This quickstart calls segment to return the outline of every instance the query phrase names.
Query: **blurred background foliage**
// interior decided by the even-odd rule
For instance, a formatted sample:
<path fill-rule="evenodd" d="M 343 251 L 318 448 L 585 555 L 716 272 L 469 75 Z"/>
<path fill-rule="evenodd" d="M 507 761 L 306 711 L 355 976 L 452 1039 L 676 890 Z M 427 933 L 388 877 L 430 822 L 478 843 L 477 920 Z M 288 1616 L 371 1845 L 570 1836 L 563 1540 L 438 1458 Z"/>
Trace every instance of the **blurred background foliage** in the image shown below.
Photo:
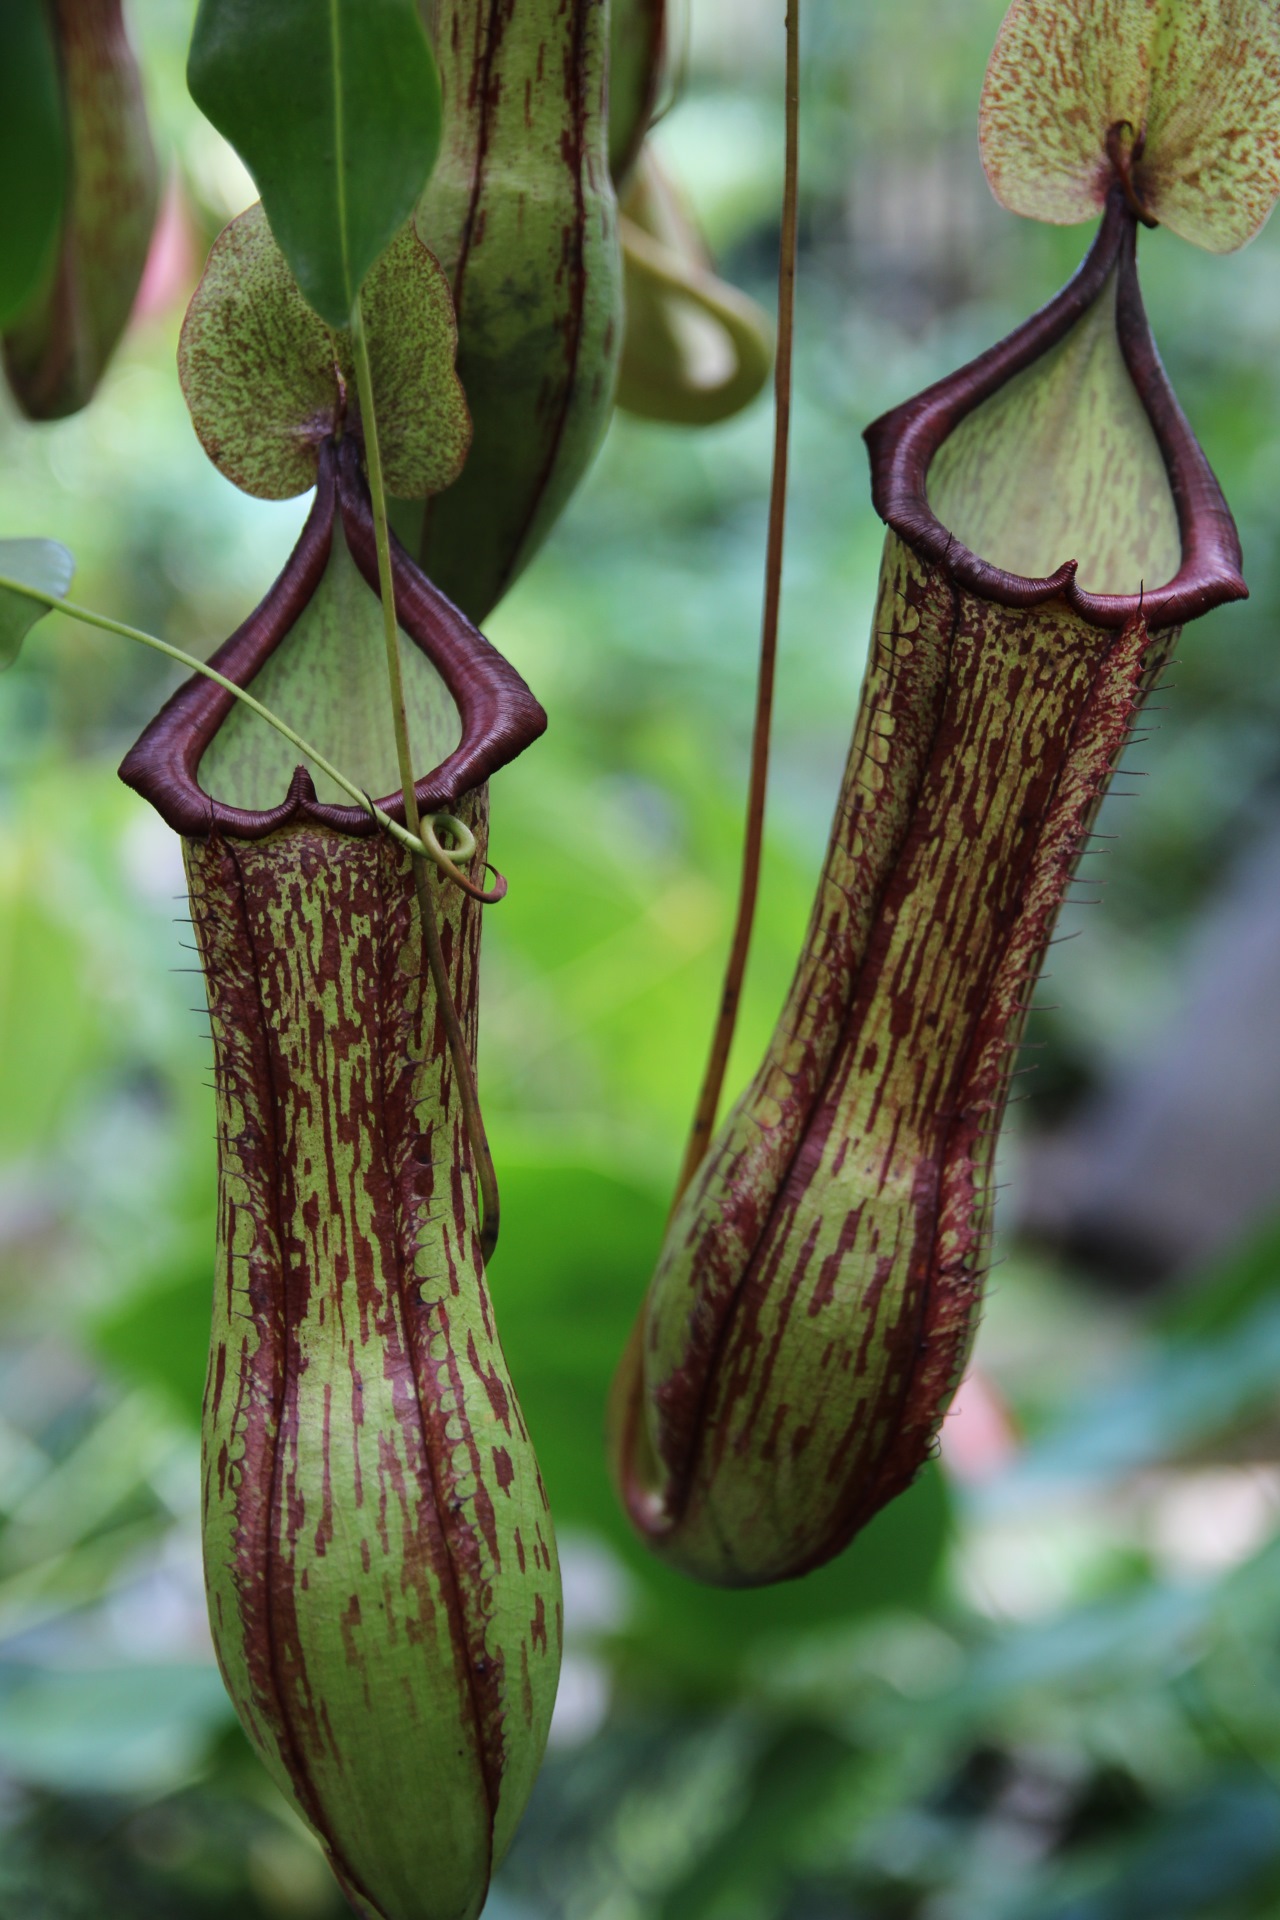
<path fill-rule="evenodd" d="M 1189 630 L 1160 723 L 1105 817 L 1107 889 L 1078 887 L 1026 1062 L 1037 1067 L 1006 1138 L 1001 1254 L 975 1362 L 934 1469 L 839 1562 L 805 1582 L 749 1596 L 705 1592 L 661 1572 L 630 1543 L 608 1491 L 600 1442 L 606 1386 L 653 1261 L 718 987 L 735 885 L 757 635 L 770 409 L 696 435 L 620 419 L 558 535 L 489 625 L 553 715 L 548 738 L 494 785 L 494 849 L 513 891 L 487 921 L 480 1070 L 505 1196 L 494 1298 L 563 1539 L 569 1652 L 548 1767 L 488 1911 L 498 1920 L 1258 1920 L 1280 1913 L 1280 1358 L 1277 995 L 1280 991 L 1280 582 L 1280 221 L 1244 253 L 1213 260 L 1158 232 L 1142 239 L 1146 298 L 1172 377 L 1240 518 L 1253 597 Z M 121 752 L 173 684 L 151 655 L 50 620 L 0 690 L 0 1914 L 37 1920 L 336 1915 L 327 1870 L 242 1743 L 210 1659 L 199 1568 L 196 1455 L 215 1218 L 208 1038 L 174 839 L 113 774 Z M 996 209 L 976 160 L 976 102 L 1002 0 L 807 0 L 800 351 L 777 749 L 763 907 L 733 1079 L 751 1070 L 784 993 L 820 860 L 864 658 L 880 544 L 858 434 L 870 418 L 1003 334 L 1072 271 L 1087 235 L 1035 228 Z M 180 313 L 209 240 L 252 190 L 182 87 L 191 0 L 133 0 L 131 14 L 172 184 L 131 335 L 90 411 L 49 428 L 0 417 L 0 530 L 59 537 L 78 555 L 77 597 L 207 653 L 257 600 L 287 554 L 304 506 L 251 503 L 214 474 L 191 434 L 173 370 Z M 782 149 L 779 9 L 763 0 L 687 0 L 679 92 L 659 135 L 729 274 L 770 302 Z"/>

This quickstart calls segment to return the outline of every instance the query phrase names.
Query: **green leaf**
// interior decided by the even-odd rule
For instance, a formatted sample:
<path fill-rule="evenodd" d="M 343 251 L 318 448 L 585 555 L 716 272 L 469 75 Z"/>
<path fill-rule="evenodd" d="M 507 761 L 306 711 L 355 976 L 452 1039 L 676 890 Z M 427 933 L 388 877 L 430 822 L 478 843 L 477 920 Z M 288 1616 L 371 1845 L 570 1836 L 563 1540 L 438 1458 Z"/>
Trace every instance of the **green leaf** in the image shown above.
<path fill-rule="evenodd" d="M 64 546 L 48 538 L 0 540 L 0 577 L 27 585 L 44 594 L 65 597 L 75 570 L 73 557 Z M 0 671 L 12 665 L 28 632 L 50 609 L 41 601 L 30 598 L 10 588 L 0 586 Z"/>
<path fill-rule="evenodd" d="M 254 175 L 273 231 L 308 302 L 332 327 L 347 325 L 366 273 L 410 215 L 435 158 L 440 136 L 440 93 L 437 67 L 413 0 L 229 0 L 201 0 L 189 55 L 188 80 L 195 102 L 238 151 Z"/>
<path fill-rule="evenodd" d="M 179 350 L 180 379 L 197 435 L 210 459 L 228 479 L 255 498 L 290 498 L 315 484 L 318 445 L 338 427 L 356 392 L 350 334 L 331 330 L 304 301 L 259 204 L 232 221 L 215 243 L 183 326 Z M 391 490 L 407 498 L 423 498 L 450 485 L 462 470 L 470 440 L 470 417 L 455 366 L 457 334 L 450 291 L 442 270 L 409 223 L 369 273 L 362 300 L 385 473 Z"/>
<path fill-rule="evenodd" d="M 66 187 L 67 149 L 56 57 L 44 0 L 6 0 L 0 11 L 0 202 L 5 212 L 0 232 L 0 329 L 7 327 L 38 290 L 51 265 L 60 225 Z"/>
<path fill-rule="evenodd" d="M 49 889 L 46 849 L 8 829 L 14 854 L 0 873 L 0 1163 L 51 1152 L 84 1098 L 85 1079 L 101 1068 L 111 1025 L 87 984 L 94 979 L 95 956 L 63 910 L 57 887 Z"/>
<path fill-rule="evenodd" d="M 1240 0 L 1013 0 L 997 39 L 982 94 L 980 137 L 983 162 L 995 196 L 1013 212 L 1064 225 L 1094 217 L 1116 175 L 1107 155 L 1108 132 L 1123 123 L 1133 144 L 1133 182 L 1145 209 L 1160 223 L 1211 252 L 1227 252 L 1246 243 L 1263 224 L 1280 190 L 1280 12 Z"/>
<path fill-rule="evenodd" d="M 63 1792 L 164 1792 L 198 1768 L 211 1738 L 225 1726 L 231 1711 L 214 1664 L 175 1662 L 63 1669 L 11 1662 L 0 1668 L 0 1701 L 3 1705 L 0 1761 L 11 1778 Z"/>
<path fill-rule="evenodd" d="M 176 1278 L 129 1296 L 89 1329 L 94 1350 L 134 1380 L 163 1389 L 180 1415 L 198 1430 L 200 1420 L 209 1346 L 210 1300 L 213 1285 L 212 1262 L 207 1250 L 203 1259 L 193 1256 Z"/>

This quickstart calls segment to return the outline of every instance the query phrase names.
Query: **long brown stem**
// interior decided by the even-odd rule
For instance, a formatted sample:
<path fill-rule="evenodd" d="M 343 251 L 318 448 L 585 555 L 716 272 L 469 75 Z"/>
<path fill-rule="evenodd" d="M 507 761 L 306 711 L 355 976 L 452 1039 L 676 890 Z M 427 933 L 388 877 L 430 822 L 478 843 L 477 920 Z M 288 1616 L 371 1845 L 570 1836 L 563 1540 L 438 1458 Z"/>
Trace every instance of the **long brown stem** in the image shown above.
<path fill-rule="evenodd" d="M 673 1201 L 677 1206 L 706 1152 L 713 1132 L 737 1019 L 758 895 L 767 784 L 778 634 L 788 475 L 798 218 L 799 0 L 790 0 L 786 18 L 786 154 L 779 276 L 778 337 L 775 371 L 775 428 L 760 658 L 741 879 L 736 920 L 710 1053 Z"/>
<path fill-rule="evenodd" d="M 481 1258 L 487 1265 L 497 1245 L 501 1204 L 496 1173 L 482 1115 L 473 1067 L 449 981 L 425 859 L 412 855 L 413 874 L 425 952 L 456 1075 L 464 1122 L 476 1164 L 482 1201 Z M 419 839 L 421 824 L 413 776 L 401 669 L 386 504 L 367 347 L 358 298 L 353 318 L 353 344 L 374 525 L 395 738 L 408 830 Z"/>

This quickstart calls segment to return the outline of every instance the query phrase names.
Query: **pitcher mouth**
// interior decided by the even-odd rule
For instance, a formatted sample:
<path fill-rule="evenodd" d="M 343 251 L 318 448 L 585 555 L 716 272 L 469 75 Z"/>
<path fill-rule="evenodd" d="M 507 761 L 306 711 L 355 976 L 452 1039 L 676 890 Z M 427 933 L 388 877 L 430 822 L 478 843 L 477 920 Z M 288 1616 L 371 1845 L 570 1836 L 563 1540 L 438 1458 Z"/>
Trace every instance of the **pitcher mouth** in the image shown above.
<path fill-rule="evenodd" d="M 414 783 L 418 806 L 424 814 L 450 807 L 524 750 L 546 730 L 546 715 L 519 674 L 427 578 L 392 533 L 392 568 L 397 619 L 403 634 L 427 656 L 456 704 L 462 725 L 457 749 Z M 258 839 L 301 820 L 360 837 L 380 830 L 371 813 L 362 807 L 320 801 L 307 768 L 298 766 L 279 805 L 261 811 L 232 805 L 207 793 L 198 780 L 201 759 L 236 703 L 235 694 L 197 674 L 176 692 L 130 750 L 119 768 L 122 780 L 154 805 L 168 825 L 182 835 L 201 837 L 216 830 L 237 838 Z M 321 446 L 314 502 L 295 547 L 277 581 L 251 615 L 211 657 L 209 664 L 237 686 L 246 689 L 287 636 L 313 597 L 329 560 L 337 519 L 359 573 L 375 596 L 379 591 L 374 522 L 356 439 L 349 435 Z M 403 792 L 369 796 L 393 821 L 405 823 Z"/>
<path fill-rule="evenodd" d="M 942 566 L 955 581 L 987 600 L 1011 607 L 1030 608 L 1059 597 L 1095 627 L 1120 629 L 1141 616 L 1151 628 L 1178 624 L 1222 604 L 1246 597 L 1238 532 L 1220 486 L 1170 386 L 1147 322 L 1136 271 L 1137 218 L 1119 185 L 1112 189 L 1096 239 L 1076 275 L 1046 306 L 1002 341 L 951 375 L 874 421 L 864 434 L 870 454 L 873 501 L 882 518 L 923 557 Z M 1097 300 L 1112 272 L 1116 275 L 1116 329 L 1120 352 L 1162 457 L 1175 509 L 1181 547 L 1181 564 L 1171 580 L 1133 594 L 1094 593 L 1078 585 L 1076 561 L 1068 559 L 1050 575 L 1033 579 L 1006 571 L 976 554 L 940 521 L 927 498 L 927 478 L 934 456 L 962 420 L 1061 341 Z"/>

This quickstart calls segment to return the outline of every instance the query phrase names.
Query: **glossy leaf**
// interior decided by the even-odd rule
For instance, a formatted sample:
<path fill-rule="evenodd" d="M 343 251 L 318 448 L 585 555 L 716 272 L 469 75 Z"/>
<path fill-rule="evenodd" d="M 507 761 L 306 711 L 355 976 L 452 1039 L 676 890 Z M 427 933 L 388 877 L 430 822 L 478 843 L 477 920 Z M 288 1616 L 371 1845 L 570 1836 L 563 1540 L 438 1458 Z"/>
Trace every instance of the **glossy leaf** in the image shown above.
<path fill-rule="evenodd" d="M 319 444 L 340 427 L 356 393 L 350 333 L 329 329 L 302 297 L 260 204 L 233 220 L 216 242 L 182 328 L 178 368 L 195 429 L 210 459 L 234 484 L 255 497 L 283 500 L 314 485 Z M 362 297 L 387 484 L 400 495 L 426 497 L 451 484 L 463 467 L 470 438 L 470 420 L 455 366 L 457 336 L 449 287 L 436 261 L 407 224 L 371 271 Z"/>
<path fill-rule="evenodd" d="M 409 216 L 436 155 L 440 129 L 440 94 L 435 62 L 413 0 L 271 0 L 201 0 L 191 45 L 187 79 L 197 104 L 236 148 L 254 175 L 274 232 L 308 302 L 333 327 L 346 325 L 368 270 Z"/>
<path fill-rule="evenodd" d="M 0 328 L 8 325 L 36 293 L 52 263 L 66 187 L 66 139 L 54 47 L 44 0 L 8 0 L 0 12 L 0 203 L 5 208 L 0 251 Z"/>
<path fill-rule="evenodd" d="M 1108 155 L 1108 135 L 1119 126 L 1132 156 L 1133 187 L 1149 216 L 1209 251 L 1226 252 L 1244 244 L 1262 226 L 1280 190 L 1280 8 L 1252 0 L 1015 0 L 1002 25 L 987 73 L 981 108 L 981 152 L 993 192 L 1012 211 L 1064 225 L 1094 217 L 1117 173 Z"/>
<path fill-rule="evenodd" d="M 43 593 L 64 597 L 69 587 L 74 571 L 74 558 L 64 546 L 48 538 L 0 540 L 0 574 L 3 578 L 28 585 Z M 0 671 L 14 663 L 27 633 L 50 609 L 40 601 L 0 585 Z"/>

